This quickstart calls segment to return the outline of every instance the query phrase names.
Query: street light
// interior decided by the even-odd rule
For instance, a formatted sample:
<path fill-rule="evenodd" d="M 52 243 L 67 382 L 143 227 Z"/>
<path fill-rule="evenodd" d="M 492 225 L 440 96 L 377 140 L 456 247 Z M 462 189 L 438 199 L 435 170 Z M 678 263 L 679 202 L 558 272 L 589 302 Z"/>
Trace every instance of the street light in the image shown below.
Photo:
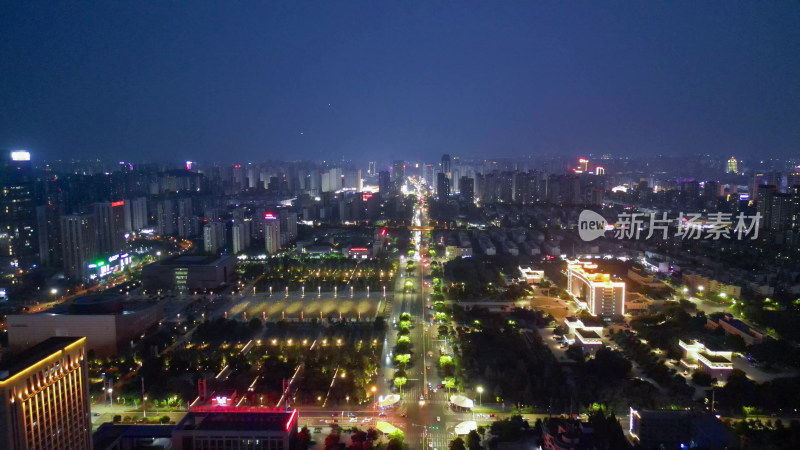
<path fill-rule="evenodd" d="M 479 395 L 479 404 L 482 404 L 482 394 L 484 390 L 482 386 L 478 386 L 477 389 L 477 391 Z"/>
<path fill-rule="evenodd" d="M 145 396 L 143 398 L 143 417 L 147 418 L 146 417 L 146 402 L 148 398 L 149 397 Z"/>

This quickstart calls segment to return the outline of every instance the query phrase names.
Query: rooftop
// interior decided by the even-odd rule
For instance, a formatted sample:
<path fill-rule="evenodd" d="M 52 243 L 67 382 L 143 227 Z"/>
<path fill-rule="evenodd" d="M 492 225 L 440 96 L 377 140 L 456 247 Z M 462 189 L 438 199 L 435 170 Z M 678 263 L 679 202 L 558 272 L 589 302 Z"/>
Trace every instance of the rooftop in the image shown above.
<path fill-rule="evenodd" d="M 14 356 L 0 364 L 0 382 L 6 380 L 54 354 L 63 350 L 70 345 L 86 339 L 82 337 L 51 337 Z"/>
<path fill-rule="evenodd" d="M 713 363 L 730 363 L 731 359 L 727 357 L 720 355 L 704 352 L 700 352 L 699 354 L 704 358 Z"/>
<path fill-rule="evenodd" d="M 177 426 L 176 430 L 193 430 L 216 431 L 228 430 L 233 431 L 249 431 L 253 430 L 272 431 L 286 431 L 297 414 L 297 410 L 267 411 L 250 411 L 246 409 L 230 408 L 208 408 L 206 412 L 196 409 L 189 413 Z"/>
<path fill-rule="evenodd" d="M 575 330 L 576 333 L 581 335 L 583 338 L 590 339 L 601 339 L 602 337 L 596 331 L 588 329 L 582 329 L 580 328 Z"/>
<path fill-rule="evenodd" d="M 226 256 L 210 255 L 177 255 L 172 257 L 163 259 L 155 264 L 166 266 L 191 266 L 211 264 L 227 257 Z"/>

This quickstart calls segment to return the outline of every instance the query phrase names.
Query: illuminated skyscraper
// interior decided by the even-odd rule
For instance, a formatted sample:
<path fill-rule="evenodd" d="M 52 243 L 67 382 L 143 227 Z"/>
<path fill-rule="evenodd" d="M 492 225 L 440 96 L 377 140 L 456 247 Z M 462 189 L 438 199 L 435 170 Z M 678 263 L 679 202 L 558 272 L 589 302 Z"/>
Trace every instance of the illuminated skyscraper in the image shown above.
<path fill-rule="evenodd" d="M 578 171 L 582 173 L 586 173 L 588 172 L 589 160 L 585 158 L 579 158 L 578 163 Z"/>
<path fill-rule="evenodd" d="M 85 351 L 86 337 L 52 337 L 13 357 L 0 368 L 0 448 L 11 450 L 46 449 L 63 449 L 88 450 L 92 448 L 87 366 Z"/>
<path fill-rule="evenodd" d="M 34 239 L 34 233 L 35 215 L 33 203 L 33 177 L 30 159 L 30 153 L 26 151 L 12 151 L 2 161 L 0 168 L 0 257 L 9 257 L 18 264 L 26 257 L 31 257 L 31 262 L 38 246 Z"/>
<path fill-rule="evenodd" d="M 727 168 L 726 173 L 738 173 L 738 161 L 733 157 L 731 157 L 727 162 Z"/>

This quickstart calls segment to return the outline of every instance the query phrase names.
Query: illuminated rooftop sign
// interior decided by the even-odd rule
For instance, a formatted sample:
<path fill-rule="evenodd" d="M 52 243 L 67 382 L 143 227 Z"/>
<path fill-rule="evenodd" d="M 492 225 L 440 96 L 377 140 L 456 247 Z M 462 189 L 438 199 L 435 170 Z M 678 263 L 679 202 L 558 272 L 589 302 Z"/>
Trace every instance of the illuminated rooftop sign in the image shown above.
<path fill-rule="evenodd" d="M 30 153 L 27 151 L 22 150 L 18 150 L 16 151 L 12 151 L 11 154 L 11 159 L 14 161 L 30 161 Z"/>

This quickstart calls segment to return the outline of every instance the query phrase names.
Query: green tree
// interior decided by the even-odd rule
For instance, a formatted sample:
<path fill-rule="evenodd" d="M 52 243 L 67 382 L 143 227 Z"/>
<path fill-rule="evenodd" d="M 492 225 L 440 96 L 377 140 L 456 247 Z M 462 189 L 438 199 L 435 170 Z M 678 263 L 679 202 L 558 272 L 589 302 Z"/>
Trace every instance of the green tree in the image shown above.
<path fill-rule="evenodd" d="M 482 449 L 481 440 L 480 436 L 476 430 L 471 430 L 467 436 L 466 441 L 466 445 L 469 450 L 478 450 Z"/>
<path fill-rule="evenodd" d="M 466 450 L 465 442 L 464 441 L 461 437 L 457 437 L 450 442 L 449 446 L 449 450 Z"/>

